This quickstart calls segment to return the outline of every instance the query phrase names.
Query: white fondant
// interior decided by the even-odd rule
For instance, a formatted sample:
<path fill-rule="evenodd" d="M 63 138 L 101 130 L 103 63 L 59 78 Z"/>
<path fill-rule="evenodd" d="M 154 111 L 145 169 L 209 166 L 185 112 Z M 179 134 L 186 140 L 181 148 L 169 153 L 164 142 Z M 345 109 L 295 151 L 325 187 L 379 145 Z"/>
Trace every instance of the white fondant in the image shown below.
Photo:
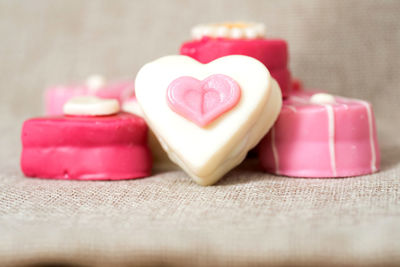
<path fill-rule="evenodd" d="M 367 114 L 368 120 L 369 133 L 369 137 L 371 152 L 371 170 L 372 172 L 376 172 L 377 171 L 376 160 L 376 153 L 375 149 L 374 138 L 373 134 L 374 134 L 372 117 L 372 113 L 370 104 L 364 101 L 360 101 L 361 104 L 365 106 Z"/>
<path fill-rule="evenodd" d="M 330 162 L 333 175 L 333 176 L 337 176 L 336 163 L 335 143 L 335 126 L 334 113 L 333 109 L 331 105 L 324 105 L 327 111 L 328 121 L 328 132 L 329 144 Z"/>
<path fill-rule="evenodd" d="M 91 90 L 95 91 L 97 90 L 104 86 L 106 82 L 104 77 L 96 74 L 97 75 L 92 75 L 87 78 L 86 83 L 86 84 L 90 91 Z"/>
<path fill-rule="evenodd" d="M 220 58 L 208 64 L 202 64 L 186 56 L 167 56 L 147 64 L 138 73 L 135 84 L 137 99 L 143 111 L 145 119 L 160 141 L 172 160 L 179 165 L 198 183 L 202 185 L 209 185 L 214 183 L 218 180 L 227 172 L 242 161 L 249 150 L 257 144 L 274 123 L 279 113 L 282 103 L 282 97 L 278 85 L 271 77 L 267 69 L 258 61 L 249 57 L 236 55 Z M 239 85 L 241 89 L 241 97 L 238 104 L 231 110 L 224 114 L 206 127 L 202 128 L 184 118 L 170 109 L 166 99 L 166 91 L 169 84 L 178 77 L 189 76 L 202 80 L 213 74 L 224 74 L 234 79 Z"/>
<path fill-rule="evenodd" d="M 97 116 L 108 115 L 114 114 L 118 113 L 120 109 L 118 100 L 112 99 L 104 99 L 92 96 L 79 96 L 81 97 L 76 97 L 69 100 L 63 107 L 64 114 L 69 115 Z"/>
<path fill-rule="evenodd" d="M 316 104 L 333 104 L 336 102 L 334 96 L 330 94 L 324 93 L 317 93 L 313 95 L 312 95 L 310 99 L 310 102 Z"/>
<path fill-rule="evenodd" d="M 260 23 L 217 23 L 215 24 L 206 24 L 198 25 L 192 28 L 191 32 L 192 38 L 196 39 L 200 39 L 206 36 L 214 38 L 221 37 L 226 38 L 239 39 L 244 38 L 249 39 L 253 39 L 263 37 L 265 37 L 265 28 L 264 24 Z"/>

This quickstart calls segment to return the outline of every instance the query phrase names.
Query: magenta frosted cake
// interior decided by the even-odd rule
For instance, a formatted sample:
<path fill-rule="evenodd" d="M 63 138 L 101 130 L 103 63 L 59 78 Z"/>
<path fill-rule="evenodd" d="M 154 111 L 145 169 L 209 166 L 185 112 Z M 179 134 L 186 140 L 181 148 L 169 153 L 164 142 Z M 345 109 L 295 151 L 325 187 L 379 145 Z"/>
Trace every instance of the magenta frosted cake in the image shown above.
<path fill-rule="evenodd" d="M 292 88 L 290 71 L 288 67 L 288 46 L 286 41 L 281 39 L 273 39 L 265 38 L 265 30 L 263 24 L 251 23 L 222 23 L 220 24 L 209 24 L 196 26 L 192 30 L 192 36 L 193 40 L 183 43 L 180 49 L 180 53 L 191 57 L 202 63 L 208 63 L 220 57 L 231 55 L 243 55 L 255 58 L 264 64 L 270 72 L 272 77 L 278 82 L 284 97 L 289 95 Z"/>
<path fill-rule="evenodd" d="M 68 107 L 65 115 L 33 118 L 24 122 L 21 135 L 22 143 L 21 168 L 24 174 L 29 177 L 60 179 L 93 180 L 114 180 L 129 179 L 150 176 L 152 163 L 150 150 L 147 145 L 147 138 L 148 128 L 144 120 L 136 115 L 118 112 L 118 102 L 114 100 L 100 100 L 86 97 L 78 99 L 72 99 L 67 102 Z"/>

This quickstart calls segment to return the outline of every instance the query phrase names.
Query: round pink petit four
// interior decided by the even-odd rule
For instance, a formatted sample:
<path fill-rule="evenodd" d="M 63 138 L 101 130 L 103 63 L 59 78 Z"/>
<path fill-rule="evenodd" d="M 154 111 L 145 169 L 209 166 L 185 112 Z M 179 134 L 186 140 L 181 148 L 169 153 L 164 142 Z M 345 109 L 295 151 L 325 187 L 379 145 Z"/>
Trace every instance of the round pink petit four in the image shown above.
<path fill-rule="evenodd" d="M 114 180 L 129 179 L 150 176 L 152 166 L 151 153 L 147 145 L 147 139 L 148 129 L 145 121 L 141 118 L 132 114 L 117 112 L 115 107 L 119 108 L 118 102 L 100 103 L 96 100 L 91 102 L 92 108 L 81 109 L 81 101 L 69 106 L 67 110 L 69 115 L 36 118 L 30 119 L 24 122 L 21 135 L 22 143 L 21 168 L 24 174 L 29 177 L 35 177 L 59 179 L 92 180 Z"/>
<path fill-rule="evenodd" d="M 279 118 L 272 129 L 259 145 L 259 155 L 262 167 L 268 172 L 280 175 L 299 177 L 342 177 L 362 175 L 376 172 L 380 166 L 380 155 L 376 133 L 374 114 L 370 103 L 360 100 L 334 96 L 328 94 L 303 91 L 295 93 L 285 100 Z"/>
<path fill-rule="evenodd" d="M 245 55 L 255 58 L 264 64 L 270 72 L 272 77 L 278 82 L 284 97 L 289 96 L 291 89 L 290 72 L 288 68 L 288 49 L 286 41 L 279 39 L 268 39 L 264 38 L 264 28 L 262 24 L 244 23 L 224 23 L 222 24 L 216 24 L 200 25 L 193 28 L 192 33 L 193 40 L 183 43 L 180 49 L 180 53 L 191 57 L 203 63 L 208 63 L 220 57 L 231 55 Z"/>
<path fill-rule="evenodd" d="M 102 76 L 94 75 L 88 78 L 85 84 L 75 85 L 65 85 L 55 86 L 47 89 L 44 96 L 45 106 L 45 115 L 59 115 L 63 114 L 63 105 L 71 98 L 79 96 L 95 96 L 108 99 L 117 99 L 121 103 L 133 93 L 134 89 L 134 85 L 133 81 L 106 82 Z"/>

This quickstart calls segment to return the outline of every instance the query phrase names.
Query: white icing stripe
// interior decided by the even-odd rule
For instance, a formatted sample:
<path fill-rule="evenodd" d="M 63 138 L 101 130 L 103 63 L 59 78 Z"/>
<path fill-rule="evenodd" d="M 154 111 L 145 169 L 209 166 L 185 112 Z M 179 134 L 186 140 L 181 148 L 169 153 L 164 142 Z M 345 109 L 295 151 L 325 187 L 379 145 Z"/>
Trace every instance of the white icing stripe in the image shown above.
<path fill-rule="evenodd" d="M 329 146 L 330 160 L 332 172 L 335 177 L 337 174 L 336 166 L 335 143 L 335 128 L 334 113 L 333 109 L 331 105 L 324 105 L 327 111 L 328 119 L 328 130 Z"/>
<path fill-rule="evenodd" d="M 275 167 L 275 172 L 276 174 L 280 174 L 279 171 L 279 158 L 276 146 L 275 137 L 275 127 L 272 127 L 271 132 L 271 145 L 274 159 Z"/>
<path fill-rule="evenodd" d="M 376 162 L 376 154 L 374 142 L 373 133 L 372 113 L 369 103 L 362 101 L 360 101 L 361 104 L 365 106 L 367 112 L 368 122 L 369 132 L 369 136 L 371 152 L 371 170 L 372 172 L 376 172 L 377 171 Z"/>

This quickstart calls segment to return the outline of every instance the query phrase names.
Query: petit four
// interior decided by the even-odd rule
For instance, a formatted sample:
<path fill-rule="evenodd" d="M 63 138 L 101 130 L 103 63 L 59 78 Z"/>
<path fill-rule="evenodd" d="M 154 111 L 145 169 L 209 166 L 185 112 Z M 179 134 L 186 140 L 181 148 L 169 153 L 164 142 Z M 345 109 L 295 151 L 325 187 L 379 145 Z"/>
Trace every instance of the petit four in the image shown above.
<path fill-rule="evenodd" d="M 21 135 L 22 143 L 21 168 L 24 174 L 29 177 L 35 177 L 61 179 L 92 180 L 110 180 L 129 179 L 150 176 L 152 166 L 151 153 L 147 145 L 148 128 L 144 120 L 136 115 L 120 112 L 117 100 L 83 97 L 70 99 L 64 107 L 66 115 L 36 118 L 30 119 L 24 122 Z"/>
<path fill-rule="evenodd" d="M 262 62 L 268 69 L 273 77 L 278 83 L 282 91 L 282 95 L 285 97 L 289 95 L 291 90 L 291 75 L 288 66 L 288 49 L 286 41 L 279 39 L 269 39 L 265 38 L 265 28 L 263 24 L 253 23 L 218 23 L 216 24 L 208 24 L 196 26 L 192 30 L 192 36 L 193 40 L 183 43 L 180 49 L 180 53 L 191 57 L 202 63 L 208 63 L 220 57 L 231 55 L 243 55 L 252 57 Z"/>
<path fill-rule="evenodd" d="M 135 93 L 145 119 L 172 160 L 184 170 L 198 183 L 202 185 L 210 185 L 215 183 L 231 169 L 243 161 L 248 151 L 256 145 L 269 130 L 278 116 L 282 102 L 282 96 L 278 85 L 270 75 L 266 67 L 257 60 L 250 57 L 238 55 L 223 57 L 207 64 L 203 64 L 189 57 L 176 55 L 163 57 L 143 66 L 137 75 L 135 83 Z"/>
<path fill-rule="evenodd" d="M 278 119 L 267 136 L 262 141 L 259 146 L 259 155 L 262 167 L 268 172 L 281 175 L 297 177 L 341 177 L 354 176 L 373 173 L 380 169 L 380 155 L 376 132 L 374 114 L 370 103 L 360 100 L 341 97 L 328 94 L 303 91 L 296 93 L 285 99 Z"/>

